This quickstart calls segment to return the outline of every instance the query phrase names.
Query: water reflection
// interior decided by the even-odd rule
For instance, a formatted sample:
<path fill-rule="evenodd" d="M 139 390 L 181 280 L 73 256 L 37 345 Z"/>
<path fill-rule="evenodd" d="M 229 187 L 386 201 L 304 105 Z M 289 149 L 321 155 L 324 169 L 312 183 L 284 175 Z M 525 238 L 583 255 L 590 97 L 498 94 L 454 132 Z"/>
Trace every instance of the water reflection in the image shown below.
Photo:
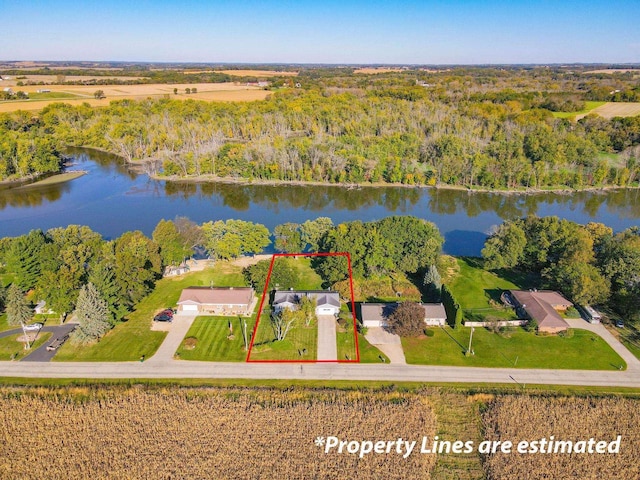
<path fill-rule="evenodd" d="M 0 236 L 26 233 L 33 228 L 47 228 L 75 223 L 88 225 L 107 236 L 115 237 L 127 230 L 140 229 L 149 235 L 159 219 L 184 215 L 198 222 L 214 219 L 236 218 L 263 223 L 269 228 L 288 221 L 300 222 L 320 216 L 330 216 L 336 223 L 358 219 L 369 220 L 393 214 L 409 214 L 434 221 L 446 237 L 445 249 L 450 252 L 478 253 L 489 229 L 504 220 L 535 214 L 542 216 L 553 215 L 579 222 L 600 221 L 620 230 L 636 224 L 640 214 L 640 193 L 639 189 L 591 192 L 520 194 L 474 193 L 463 190 L 384 187 L 363 187 L 283 185 L 169 182 L 155 180 L 126 168 L 118 157 L 98 151 L 82 149 L 68 149 L 73 169 L 88 170 L 87 175 L 63 184 L 17 188 L 0 187 Z"/>

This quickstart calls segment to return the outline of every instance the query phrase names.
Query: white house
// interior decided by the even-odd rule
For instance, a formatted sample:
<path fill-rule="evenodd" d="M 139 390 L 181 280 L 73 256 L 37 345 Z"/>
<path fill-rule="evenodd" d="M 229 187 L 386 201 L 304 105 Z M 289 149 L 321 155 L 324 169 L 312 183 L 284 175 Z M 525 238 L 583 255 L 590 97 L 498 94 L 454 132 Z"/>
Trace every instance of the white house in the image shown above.
<path fill-rule="evenodd" d="M 339 293 L 334 291 L 302 291 L 286 290 L 284 291 L 276 291 L 274 297 L 272 305 L 275 312 L 278 312 L 285 308 L 292 309 L 297 309 L 300 301 L 304 296 L 316 301 L 316 315 L 337 315 L 340 310 L 340 304 Z"/>
<path fill-rule="evenodd" d="M 398 305 L 397 303 L 362 303 L 360 307 L 361 320 L 364 327 L 383 327 L 387 326 L 387 318 L 394 312 Z M 445 326 L 447 318 L 446 312 L 442 303 L 434 304 L 426 303 L 421 305 L 425 312 L 424 322 L 428 326 Z"/>

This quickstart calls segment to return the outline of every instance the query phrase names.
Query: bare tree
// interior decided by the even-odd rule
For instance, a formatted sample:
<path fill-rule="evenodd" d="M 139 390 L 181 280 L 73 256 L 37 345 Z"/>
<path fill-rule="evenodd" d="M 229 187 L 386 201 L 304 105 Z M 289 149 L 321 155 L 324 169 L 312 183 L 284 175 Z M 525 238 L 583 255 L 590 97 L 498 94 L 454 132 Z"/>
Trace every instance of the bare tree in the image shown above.
<path fill-rule="evenodd" d="M 277 342 L 285 339 L 290 330 L 295 324 L 300 317 L 300 312 L 285 308 L 279 312 L 275 312 L 271 314 L 271 322 Z"/>

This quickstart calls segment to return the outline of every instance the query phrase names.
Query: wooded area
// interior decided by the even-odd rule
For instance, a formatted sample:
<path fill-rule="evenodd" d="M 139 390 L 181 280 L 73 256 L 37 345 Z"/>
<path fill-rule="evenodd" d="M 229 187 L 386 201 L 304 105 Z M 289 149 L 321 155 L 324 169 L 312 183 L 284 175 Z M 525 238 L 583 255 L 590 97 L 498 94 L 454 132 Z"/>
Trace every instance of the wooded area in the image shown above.
<path fill-rule="evenodd" d="M 0 180 L 60 170 L 60 152 L 68 145 L 97 147 L 120 155 L 127 163 L 142 163 L 148 173 L 173 178 L 216 177 L 279 181 L 311 181 L 327 183 L 398 183 L 410 185 L 455 185 L 470 188 L 504 189 L 635 185 L 639 178 L 640 117 L 605 119 L 590 115 L 576 122 L 554 117 L 552 111 L 581 108 L 585 99 L 636 100 L 640 89 L 632 74 L 590 75 L 560 70 L 512 68 L 505 69 L 459 68 L 444 72 L 410 71 L 358 76 L 341 69 L 307 69 L 296 78 L 304 88 L 278 88 L 279 80 L 272 80 L 273 93 L 267 100 L 243 104 L 172 100 L 118 101 L 105 108 L 52 104 L 36 116 L 23 112 L 0 115 Z"/>

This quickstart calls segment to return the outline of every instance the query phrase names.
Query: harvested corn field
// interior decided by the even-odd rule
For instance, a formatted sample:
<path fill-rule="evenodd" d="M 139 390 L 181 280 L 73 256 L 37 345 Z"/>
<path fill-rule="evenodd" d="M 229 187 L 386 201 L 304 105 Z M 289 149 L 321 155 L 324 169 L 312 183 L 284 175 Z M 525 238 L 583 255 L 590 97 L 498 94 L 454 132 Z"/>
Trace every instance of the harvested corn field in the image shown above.
<path fill-rule="evenodd" d="M 395 453 L 360 456 L 352 454 L 324 453 L 324 448 L 315 444 L 316 437 L 336 435 L 346 439 L 414 439 L 435 433 L 435 419 L 431 409 L 420 395 L 399 393 L 370 393 L 311 390 L 236 389 L 112 387 L 96 389 L 70 388 L 25 388 L 0 390 L 0 456 L 0 478 L 42 479 L 133 478 L 209 479 L 278 478 L 342 478 L 429 479 L 436 456 L 415 454 L 405 458 Z"/>
<path fill-rule="evenodd" d="M 640 400 L 613 398 L 559 398 L 516 396 L 506 396 L 495 399 L 483 416 L 486 440 L 497 441 L 513 441 L 513 453 L 498 453 L 485 456 L 484 463 L 488 479 L 599 479 L 604 478 L 635 479 L 640 478 L 640 430 Z M 621 438 L 619 453 L 574 453 L 583 447 L 576 442 L 589 440 L 613 442 L 619 434 Z M 535 448 L 546 451 L 569 451 L 569 444 L 558 444 L 557 441 L 572 442 L 573 453 L 516 453 L 517 442 L 523 441 L 534 442 L 543 440 L 547 442 L 546 446 L 539 442 Z M 555 443 L 549 445 L 550 439 Z M 530 442 L 529 449 L 534 448 Z"/>

